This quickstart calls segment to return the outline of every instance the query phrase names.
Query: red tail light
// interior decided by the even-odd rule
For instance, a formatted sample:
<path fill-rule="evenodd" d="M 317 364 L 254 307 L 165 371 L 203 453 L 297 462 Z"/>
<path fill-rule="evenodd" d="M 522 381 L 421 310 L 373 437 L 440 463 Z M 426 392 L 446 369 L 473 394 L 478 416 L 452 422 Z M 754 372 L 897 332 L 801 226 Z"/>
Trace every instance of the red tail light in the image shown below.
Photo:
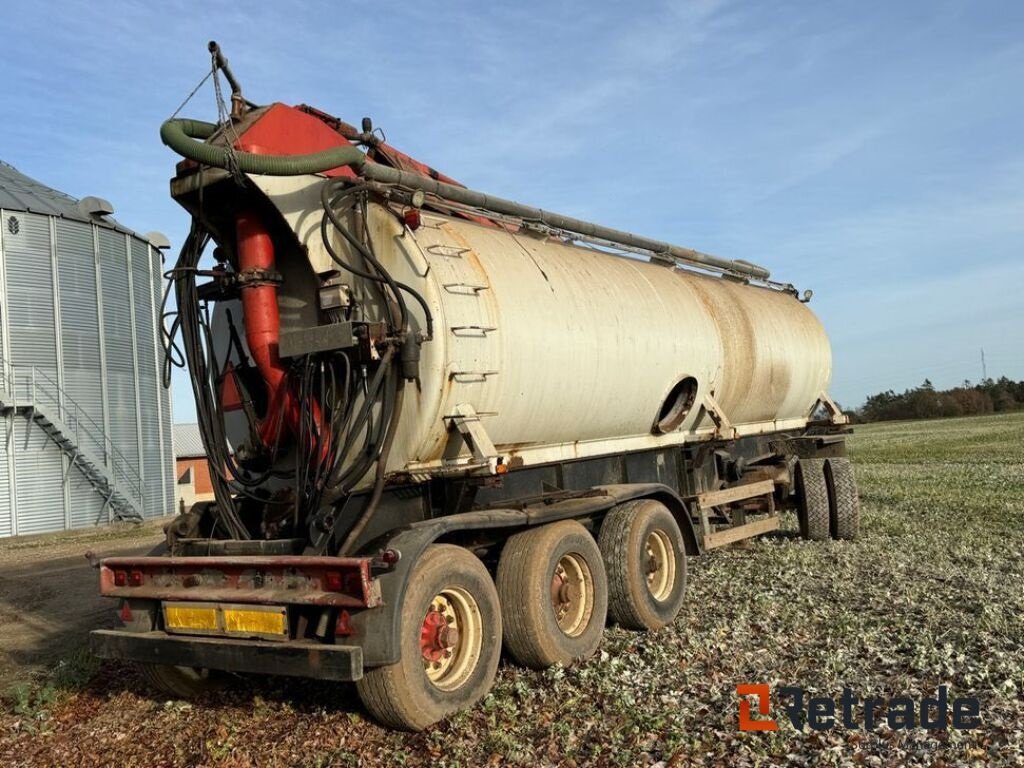
<path fill-rule="evenodd" d="M 344 591 L 344 581 L 341 573 L 336 571 L 328 571 L 324 577 L 324 589 L 328 591 L 339 592 Z"/>
<path fill-rule="evenodd" d="M 127 585 L 128 579 L 128 575 L 126 571 L 122 570 L 114 570 L 114 582 L 115 586 L 119 587 L 123 587 Z"/>
<path fill-rule="evenodd" d="M 143 575 L 142 571 L 138 570 L 132 570 L 129 575 L 129 585 L 135 587 L 143 585 Z"/>
<path fill-rule="evenodd" d="M 347 610 L 342 609 L 339 614 L 336 623 L 335 632 L 338 637 L 349 637 L 353 632 L 350 622 L 350 615 Z"/>

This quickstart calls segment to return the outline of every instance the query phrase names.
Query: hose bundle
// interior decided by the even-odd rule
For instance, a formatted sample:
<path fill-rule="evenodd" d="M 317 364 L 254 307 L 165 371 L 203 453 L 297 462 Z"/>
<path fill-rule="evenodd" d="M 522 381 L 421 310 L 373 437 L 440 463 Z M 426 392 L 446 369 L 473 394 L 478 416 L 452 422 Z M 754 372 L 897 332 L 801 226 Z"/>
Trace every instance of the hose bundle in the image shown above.
<path fill-rule="evenodd" d="M 172 365 L 187 368 L 195 399 L 198 424 L 211 471 L 211 479 L 217 504 L 218 522 L 223 525 L 229 538 L 248 539 L 252 536 L 236 507 L 235 494 L 260 498 L 250 490 L 264 484 L 273 472 L 271 468 L 254 473 L 238 464 L 231 450 L 226 433 L 224 413 L 217 386 L 218 377 L 222 370 L 215 353 L 206 305 L 199 294 L 197 279 L 202 276 L 214 276 L 213 272 L 199 270 L 199 263 L 211 235 L 195 217 L 174 268 L 164 275 L 169 281 L 163 302 L 166 307 L 170 293 L 174 291 L 177 313 L 162 312 L 164 317 L 172 319 L 171 327 L 164 332 L 165 358 L 164 384 L 168 387 Z M 270 418 L 284 419 L 283 409 Z M 274 446 L 271 453 L 276 456 L 278 446 Z M 180 349 L 176 341 L 179 334 L 181 339 Z"/>

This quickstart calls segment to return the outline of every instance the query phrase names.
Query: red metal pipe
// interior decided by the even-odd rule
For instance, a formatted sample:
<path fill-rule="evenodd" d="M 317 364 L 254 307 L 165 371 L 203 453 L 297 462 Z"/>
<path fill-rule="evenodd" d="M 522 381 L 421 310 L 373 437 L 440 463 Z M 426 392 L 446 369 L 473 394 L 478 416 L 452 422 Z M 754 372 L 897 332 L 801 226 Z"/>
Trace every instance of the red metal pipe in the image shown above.
<path fill-rule="evenodd" d="M 285 418 L 291 428 L 293 420 L 290 411 L 296 407 L 286 385 L 286 371 L 280 360 L 278 349 L 280 330 L 280 321 L 277 297 L 277 286 L 271 283 L 245 283 L 241 289 L 246 339 L 250 353 L 265 382 L 269 403 L 266 417 L 260 425 L 260 437 L 265 446 L 271 447 L 278 442 L 282 425 L 279 415 L 283 403 Z M 254 270 L 271 271 L 275 265 L 273 242 L 260 218 L 250 213 L 242 213 L 236 219 L 239 271 L 244 275 Z"/>
<path fill-rule="evenodd" d="M 245 334 L 250 353 L 265 382 L 268 395 L 267 413 L 259 426 L 260 437 L 265 447 L 272 448 L 279 443 L 283 427 L 293 434 L 298 432 L 301 416 L 301 404 L 288 384 L 287 371 L 279 356 L 280 319 L 277 295 L 278 287 L 274 282 L 257 280 L 243 284 L 240 291 L 244 315 Z M 273 272 L 275 265 L 273 241 L 262 220 L 254 214 L 248 212 L 237 215 L 236 226 L 239 274 L 252 276 L 254 271 Z M 323 426 L 319 403 L 314 400 L 309 404 L 317 432 L 322 434 Z"/>

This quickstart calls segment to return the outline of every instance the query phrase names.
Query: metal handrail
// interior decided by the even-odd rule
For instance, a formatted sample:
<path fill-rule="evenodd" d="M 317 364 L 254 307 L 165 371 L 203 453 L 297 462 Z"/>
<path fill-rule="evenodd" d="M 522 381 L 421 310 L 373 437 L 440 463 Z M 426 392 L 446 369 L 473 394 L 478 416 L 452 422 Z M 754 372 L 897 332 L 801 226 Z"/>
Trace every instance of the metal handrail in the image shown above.
<path fill-rule="evenodd" d="M 29 384 L 29 401 L 34 408 L 36 401 L 36 389 L 53 398 L 60 418 L 64 419 L 64 413 L 74 413 L 73 424 L 70 419 L 68 424 L 72 429 L 76 444 L 80 444 L 80 428 L 95 444 L 103 447 L 105 461 L 113 472 L 115 484 L 121 479 L 135 495 L 134 501 L 142 503 L 143 498 L 141 477 L 124 454 L 110 440 L 105 428 L 99 424 L 51 377 L 36 366 L 16 366 L 0 356 L 0 390 L 4 390 L 17 404 L 18 375 L 26 373 Z M 52 389 L 40 383 L 40 379 L 50 385 Z"/>

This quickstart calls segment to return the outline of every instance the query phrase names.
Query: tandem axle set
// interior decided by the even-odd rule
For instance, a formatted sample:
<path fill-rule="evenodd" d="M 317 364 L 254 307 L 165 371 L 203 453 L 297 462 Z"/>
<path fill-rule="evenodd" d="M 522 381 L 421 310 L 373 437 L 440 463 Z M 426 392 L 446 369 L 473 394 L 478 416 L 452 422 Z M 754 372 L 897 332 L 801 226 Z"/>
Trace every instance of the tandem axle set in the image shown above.
<path fill-rule="evenodd" d="M 504 643 L 517 661 L 535 667 L 571 662 L 595 652 L 607 617 L 630 628 L 650 631 L 672 621 L 682 606 L 688 557 L 780 528 L 784 512 L 795 512 L 805 539 L 854 538 L 858 527 L 856 491 L 843 443 L 830 436 L 745 438 L 729 447 L 755 453 L 775 445 L 799 445 L 804 457 L 772 453 L 772 461 L 751 466 L 732 483 L 722 483 L 741 462 L 722 445 L 624 455 L 522 471 L 493 481 L 445 481 L 443 489 L 404 488 L 391 491 L 382 508 L 399 526 L 378 541 L 372 556 L 330 557 L 284 554 L 300 543 L 179 538 L 184 518 L 169 530 L 170 557 L 107 559 L 101 565 L 101 593 L 119 600 L 120 629 L 94 631 L 92 643 L 98 656 L 141 662 L 150 681 L 175 695 L 190 696 L 206 688 L 214 671 L 287 675 L 344 681 L 360 681 L 367 670 L 402 664 L 410 656 L 443 683 L 449 666 L 435 666 L 466 652 L 462 643 L 470 642 L 473 657 L 497 657 L 512 610 L 523 627 Z M 504 585 L 485 627 L 477 597 L 470 590 L 434 603 L 435 594 L 408 607 L 425 566 L 459 579 L 470 576 Z M 468 702 L 462 695 L 427 699 L 391 713 L 370 694 L 368 705 L 373 713 L 395 728 L 420 728 Z M 474 495 L 474 510 L 449 514 L 431 506 L 431 498 Z M 541 541 L 537 546 L 515 547 L 523 539 Z M 519 555 L 520 569 L 502 564 Z M 588 486 L 596 478 L 618 482 Z"/>

